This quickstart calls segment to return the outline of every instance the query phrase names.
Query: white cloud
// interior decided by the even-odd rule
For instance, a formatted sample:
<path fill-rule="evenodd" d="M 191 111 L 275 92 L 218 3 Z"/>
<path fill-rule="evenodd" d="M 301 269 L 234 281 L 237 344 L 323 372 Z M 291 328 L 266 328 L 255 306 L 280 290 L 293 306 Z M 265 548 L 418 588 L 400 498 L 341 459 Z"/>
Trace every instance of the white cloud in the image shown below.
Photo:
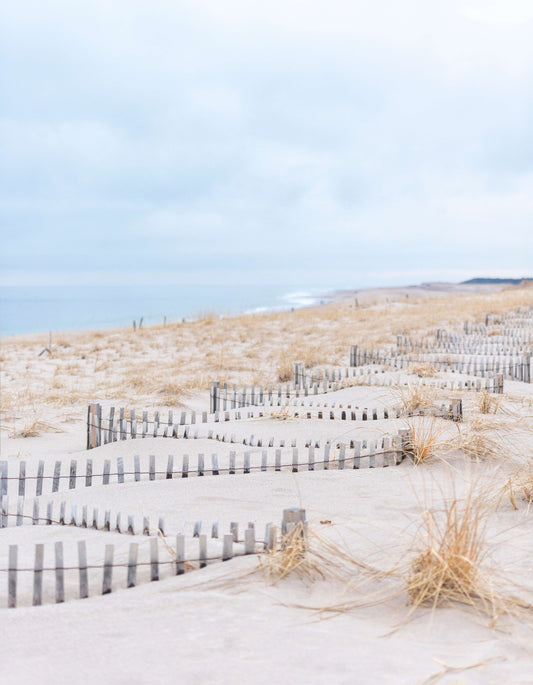
<path fill-rule="evenodd" d="M 0 114 L 0 210 L 7 237 L 0 260 L 4 280 L 33 272 L 40 278 L 67 278 L 69 268 L 84 280 L 95 273 L 86 261 L 99 263 L 98 280 L 123 281 L 142 271 L 146 279 L 172 278 L 172 264 L 180 263 L 180 278 L 248 277 L 261 273 L 272 279 L 327 279 L 348 284 L 354 273 L 371 278 L 400 272 L 450 274 L 499 268 L 502 263 L 510 270 L 526 268 L 533 213 L 531 201 L 533 137 L 531 132 L 533 51 L 526 4 L 485 2 L 428 3 L 421 0 L 363 2 L 274 0 L 267 4 L 230 0 L 71 3 L 57 0 L 44 4 L 23 0 L 0 7 L 0 57 L 6 66 L 3 110 Z M 502 17 L 499 25 L 484 19 Z"/>

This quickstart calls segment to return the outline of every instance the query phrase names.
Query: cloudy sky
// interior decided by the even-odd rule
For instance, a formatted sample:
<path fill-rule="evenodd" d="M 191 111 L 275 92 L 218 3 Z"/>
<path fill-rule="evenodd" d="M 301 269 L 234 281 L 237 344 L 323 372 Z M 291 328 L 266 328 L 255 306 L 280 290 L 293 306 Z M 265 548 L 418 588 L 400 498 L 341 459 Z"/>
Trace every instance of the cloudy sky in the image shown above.
<path fill-rule="evenodd" d="M 7 0 L 0 5 L 0 209 L 1 217 L 0 284 L 171 283 L 278 283 L 304 287 L 318 283 L 334 287 L 411 283 L 439 279 L 457 280 L 480 275 L 533 276 L 533 5 L 530 0 L 271 0 L 262 4 L 243 0 Z"/>

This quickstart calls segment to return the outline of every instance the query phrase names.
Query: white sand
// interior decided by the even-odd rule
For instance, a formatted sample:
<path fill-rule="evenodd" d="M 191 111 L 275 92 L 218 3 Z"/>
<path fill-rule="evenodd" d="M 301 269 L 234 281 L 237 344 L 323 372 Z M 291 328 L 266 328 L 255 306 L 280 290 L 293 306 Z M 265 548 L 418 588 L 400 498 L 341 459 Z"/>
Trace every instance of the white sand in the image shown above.
<path fill-rule="evenodd" d="M 148 566 L 139 567 L 139 587 L 125 590 L 125 568 L 115 570 L 112 595 L 100 596 L 101 570 L 90 572 L 90 599 L 77 600 L 77 571 L 66 571 L 66 604 L 53 605 L 53 575 L 45 572 L 43 606 L 31 608 L 32 573 L 19 573 L 19 607 L 7 611 L 7 574 L 0 574 L 0 612 L 5 619 L 0 648 L 1 673 L 5 683 L 214 683 L 248 682 L 253 683 L 522 683 L 533 682 L 532 611 L 501 617 L 493 627 L 487 616 L 468 607 L 419 608 L 411 616 L 402 578 L 378 578 L 352 568 L 350 583 L 330 576 L 312 581 L 291 576 L 275 585 L 267 584 L 256 557 L 238 558 L 176 577 L 170 564 L 161 567 L 161 581 L 149 583 Z M 41 506 L 41 517 L 51 499 L 56 513 L 62 500 L 69 506 L 96 508 L 135 517 L 137 527 L 146 515 L 154 527 L 162 515 L 169 544 L 181 529 L 190 537 L 195 521 L 202 521 L 202 532 L 209 533 L 215 520 L 223 534 L 235 520 L 242 531 L 253 520 L 260 538 L 268 522 L 279 524 L 284 507 L 305 507 L 311 533 L 316 531 L 359 561 L 385 571 L 408 563 L 425 510 L 442 505 L 442 496 L 463 498 L 474 481 L 491 496 L 499 492 L 511 474 L 531 460 L 533 386 L 506 380 L 504 400 L 489 435 L 510 445 L 506 453 L 476 463 L 456 449 L 416 469 L 406 460 L 398 467 L 337 471 L 261 473 L 133 481 L 69 489 L 65 481 L 53 496 L 47 480 Z M 240 465 L 244 451 L 250 451 L 252 464 L 259 465 L 262 449 L 197 440 L 148 439 L 115 443 L 85 452 L 85 416 L 87 396 L 69 397 L 50 399 L 45 388 L 64 372 L 85 384 L 79 346 L 90 346 L 81 333 L 53 358 L 35 361 L 40 342 L 36 339 L 3 341 L 3 406 L 1 454 L 15 476 L 21 458 L 27 462 L 27 474 L 35 474 L 38 461 L 44 458 L 49 475 L 57 458 L 67 464 L 75 457 L 83 474 L 87 457 L 94 460 L 94 473 L 102 473 L 104 459 L 124 458 L 126 471 L 133 471 L 133 455 L 140 454 L 144 471 L 150 454 L 156 456 L 157 470 L 164 470 L 168 454 L 174 454 L 177 469 L 184 454 L 204 453 L 208 470 L 212 452 L 218 453 L 220 466 L 227 465 L 229 449 L 236 449 Z M 531 513 L 519 493 L 515 511 L 506 496 L 489 504 L 487 516 L 486 563 L 501 589 L 533 602 Z M 9 544 L 19 545 L 19 567 L 32 567 L 35 543 L 45 543 L 45 565 L 53 565 L 53 542 L 63 540 L 66 564 L 77 565 L 76 541 L 86 539 L 89 563 L 102 563 L 104 544 L 115 544 L 115 561 L 126 562 L 130 541 L 140 543 L 139 560 L 148 561 L 150 538 L 64 526 L 12 526 L 0 531 L 0 568 L 7 568 Z M 304 440 L 362 439 L 395 432 L 405 420 L 354 423 L 341 421 L 267 418 L 233 422 L 226 430 L 240 436 L 297 438 L 302 464 L 307 460 Z M 139 391 L 140 401 L 111 394 L 109 388 L 120 387 L 122 373 L 111 364 L 104 371 L 108 384 L 105 396 L 97 397 L 97 387 L 86 388 L 106 406 L 164 407 L 157 392 Z M 394 390 L 362 386 L 338 392 L 337 401 L 370 407 L 394 404 L 399 399 Z M 405 323 L 383 317 L 398 315 L 406 292 L 387 291 L 377 306 L 382 327 L 393 337 Z M 465 413 L 464 431 L 479 415 L 474 392 L 434 391 L 437 404 L 462 395 Z M 146 338 L 146 355 L 155 362 L 169 356 L 168 330 L 162 329 Z M 55 433 L 42 430 L 37 437 L 12 437 L 28 422 L 30 401 L 33 415 L 65 432 Z M 274 339 L 264 339 L 264 370 L 256 359 L 253 364 L 268 377 L 279 352 Z M 348 342 L 365 343 L 365 326 L 373 323 L 373 307 L 361 310 L 361 320 Z M 294 607 L 300 605 L 317 608 L 366 601 L 371 605 L 333 614 Z M 191 388 L 185 402 L 194 409 L 207 409 L 207 393 L 201 388 Z M 193 371 L 183 361 L 183 378 L 176 372 L 172 381 L 187 383 L 186 373 L 196 374 L 194 342 L 187 343 Z M 130 334 L 112 333 L 123 343 L 121 363 L 126 364 Z M 232 371 L 232 359 L 226 377 L 251 382 L 245 371 Z M 331 353 L 330 325 L 324 325 L 324 357 Z M 9 482 L 10 510 L 16 510 L 16 482 Z M 220 553 L 222 540 L 208 540 L 208 554 Z M 29 481 L 25 513 L 31 515 L 33 485 Z M 315 323 L 328 322 L 327 307 L 317 310 Z M 445 319 L 461 321 L 465 313 L 449 310 Z M 446 421 L 446 436 L 456 435 L 458 426 Z M 281 330 L 287 314 L 269 322 Z M 98 339 L 102 357 L 107 349 L 105 335 Z M 429 680 L 448 666 L 455 668 L 436 680 Z M 290 463 L 292 449 L 283 450 L 283 463 Z M 171 558 L 160 545 L 161 562 Z M 206 360 L 205 378 L 214 373 Z M 187 552 L 194 556 L 195 548 L 189 539 Z M 345 342 L 338 354 L 348 356 Z M 533 292 L 523 296 L 533 304 Z M 322 399 L 332 402 L 331 392 Z"/>

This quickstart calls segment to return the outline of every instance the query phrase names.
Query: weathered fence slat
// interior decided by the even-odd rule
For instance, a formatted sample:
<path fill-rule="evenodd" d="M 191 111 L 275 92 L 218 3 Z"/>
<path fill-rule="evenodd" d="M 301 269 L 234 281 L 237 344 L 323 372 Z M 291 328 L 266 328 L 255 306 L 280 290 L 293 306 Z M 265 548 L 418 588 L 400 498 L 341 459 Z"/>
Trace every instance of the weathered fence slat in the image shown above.
<path fill-rule="evenodd" d="M 43 478 L 44 472 L 44 464 L 45 466 L 44 460 L 40 460 L 38 464 L 37 478 L 36 483 L 36 490 L 35 495 L 37 497 L 42 495 Z"/>
<path fill-rule="evenodd" d="M 65 601 L 64 582 L 64 566 L 63 547 L 63 543 L 57 540 L 54 545 L 55 561 L 55 589 L 56 603 L 61 603 Z"/>
<path fill-rule="evenodd" d="M 109 459 L 105 459 L 104 461 L 103 476 L 102 484 L 105 485 L 109 484 L 110 480 L 110 476 L 111 460 Z"/>
<path fill-rule="evenodd" d="M 233 557 L 233 535 L 229 534 L 225 534 L 223 537 L 223 545 L 222 560 L 227 561 Z"/>
<path fill-rule="evenodd" d="M 105 547 L 104 566 L 103 570 L 102 595 L 111 593 L 112 589 L 112 573 L 113 567 L 114 545 L 110 544 L 106 544 Z"/>
<path fill-rule="evenodd" d="M 207 566 L 207 535 L 203 534 L 199 536 L 199 565 L 201 569 Z"/>
<path fill-rule="evenodd" d="M 183 534 L 178 534 L 176 537 L 176 574 L 179 575 L 183 574 L 185 571 L 185 566 L 184 562 L 185 558 L 185 538 Z"/>
<path fill-rule="evenodd" d="M 61 468 L 61 464 L 60 460 L 55 462 L 53 480 L 52 491 L 53 493 L 58 491 L 59 489 L 60 475 Z"/>
<path fill-rule="evenodd" d="M 117 473 L 118 483 L 124 483 L 124 462 L 123 457 L 118 457 L 117 460 Z"/>
<path fill-rule="evenodd" d="M 158 539 L 159 538 L 155 537 L 150 540 L 150 580 L 155 581 L 159 580 L 159 567 L 158 544 Z"/>
<path fill-rule="evenodd" d="M 16 607 L 17 585 L 17 569 L 18 545 L 9 545 L 8 577 L 8 608 L 12 608 Z"/>
<path fill-rule="evenodd" d="M 167 466 L 166 475 L 166 479 L 172 479 L 173 477 L 173 455 L 168 455 Z"/>
<path fill-rule="evenodd" d="M 89 487 L 92 486 L 92 480 L 93 460 L 91 459 L 87 459 L 86 464 L 85 486 L 85 487 Z"/>
<path fill-rule="evenodd" d="M 42 577 L 43 571 L 44 549 L 44 544 L 39 543 L 35 545 L 34 581 L 33 582 L 33 597 L 32 606 L 40 606 L 42 603 Z"/>
<path fill-rule="evenodd" d="M 41 502 L 37 499 L 34 499 L 33 505 L 32 520 L 32 525 L 38 525 L 39 523 L 39 502 Z"/>
<path fill-rule="evenodd" d="M 20 526 L 23 525 L 23 519 L 24 501 L 24 497 L 18 497 L 17 505 L 17 509 L 16 526 Z"/>
<path fill-rule="evenodd" d="M 129 550 L 128 560 L 127 581 L 127 588 L 135 587 L 136 583 L 137 571 L 138 547 L 138 543 L 130 543 Z"/>
<path fill-rule="evenodd" d="M 230 533 L 232 534 L 233 540 L 234 542 L 238 542 L 238 522 L 231 522 L 230 525 Z"/>
<path fill-rule="evenodd" d="M 255 551 L 255 529 L 252 527 L 247 527 L 244 532 L 245 554 L 253 554 Z"/>
<path fill-rule="evenodd" d="M 76 481 L 77 461 L 75 460 L 71 460 L 70 468 L 69 481 L 69 489 L 75 489 L 76 485 Z"/>
<path fill-rule="evenodd" d="M 8 481 L 8 461 L 0 461 L 0 497 L 7 495 Z"/>

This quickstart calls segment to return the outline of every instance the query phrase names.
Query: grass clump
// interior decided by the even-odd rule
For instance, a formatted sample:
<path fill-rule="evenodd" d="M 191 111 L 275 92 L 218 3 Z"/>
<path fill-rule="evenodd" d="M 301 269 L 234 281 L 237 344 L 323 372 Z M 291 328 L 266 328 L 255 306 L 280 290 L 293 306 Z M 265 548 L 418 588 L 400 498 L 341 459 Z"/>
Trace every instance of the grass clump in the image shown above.
<path fill-rule="evenodd" d="M 478 394 L 477 398 L 477 407 L 481 414 L 496 414 L 500 407 L 501 403 L 501 397 L 493 397 L 485 390 Z"/>
<path fill-rule="evenodd" d="M 409 434 L 405 442 L 405 451 L 411 458 L 416 466 L 426 463 L 435 457 L 440 449 L 449 448 L 451 442 L 442 438 L 443 433 L 446 428 L 446 425 L 441 425 L 435 417 L 422 417 L 418 420 L 409 422 Z"/>
<path fill-rule="evenodd" d="M 481 419 L 474 419 L 467 428 L 462 430 L 457 424 L 458 434 L 453 444 L 465 454 L 471 458 L 477 460 L 481 460 L 500 455 L 506 452 L 503 441 L 494 438 L 488 435 L 488 431 L 494 429 L 494 426 Z"/>
<path fill-rule="evenodd" d="M 434 394 L 431 389 L 423 386 L 416 385 L 414 386 L 409 385 L 405 388 L 399 388 L 397 393 L 398 401 L 398 408 L 401 415 L 412 415 L 416 413 L 429 413 L 436 410 Z"/>
<path fill-rule="evenodd" d="M 451 498 L 443 498 L 443 508 L 425 511 L 415 547 L 414 555 L 407 569 L 406 582 L 407 597 L 411 605 L 410 613 L 420 607 L 436 608 L 459 603 L 482 612 L 490 618 L 492 626 L 501 615 L 517 615 L 524 610 L 529 613 L 533 606 L 520 598 L 498 589 L 508 584 L 507 580 L 499 576 L 497 570 L 489 567 L 489 548 L 487 544 L 487 526 L 491 502 L 487 501 L 486 488 L 480 483 L 478 487 L 474 484 L 470 485 L 464 497 L 459 498 L 453 490 Z"/>
<path fill-rule="evenodd" d="M 277 377 L 279 382 L 283 383 L 288 382 L 293 380 L 293 360 L 292 356 L 289 356 L 285 353 L 281 353 L 279 357 L 277 365 Z"/>
<path fill-rule="evenodd" d="M 407 583 L 407 592 L 410 603 L 415 607 L 424 606 L 440 606 L 455 601 L 471 604 L 476 600 L 485 595 L 480 586 L 479 569 L 483 554 L 485 510 L 475 498 L 470 495 L 462 505 L 456 498 L 445 504 L 444 511 L 440 517 L 433 511 L 425 511 L 421 545 L 412 561 Z"/>
<path fill-rule="evenodd" d="M 517 502 L 519 495 L 529 506 L 533 501 L 533 472 L 530 467 L 529 467 L 520 471 L 509 479 L 505 487 L 505 490 L 514 509 L 517 510 L 519 509 Z"/>
<path fill-rule="evenodd" d="M 318 566 L 310 559 L 307 526 L 300 520 L 292 529 L 282 537 L 281 546 L 274 545 L 273 549 L 261 556 L 260 565 L 270 583 L 275 584 L 289 575 L 294 574 L 301 578 L 314 579 L 319 571 Z"/>
<path fill-rule="evenodd" d="M 38 437 L 42 432 L 65 433 L 61 428 L 43 421 L 37 420 L 26 421 L 23 427 L 19 430 L 13 429 L 11 438 L 23 438 Z"/>
<path fill-rule="evenodd" d="M 412 365 L 411 369 L 412 373 L 416 374 L 419 377 L 433 377 L 437 375 L 437 371 L 430 363 L 424 362 Z"/>

